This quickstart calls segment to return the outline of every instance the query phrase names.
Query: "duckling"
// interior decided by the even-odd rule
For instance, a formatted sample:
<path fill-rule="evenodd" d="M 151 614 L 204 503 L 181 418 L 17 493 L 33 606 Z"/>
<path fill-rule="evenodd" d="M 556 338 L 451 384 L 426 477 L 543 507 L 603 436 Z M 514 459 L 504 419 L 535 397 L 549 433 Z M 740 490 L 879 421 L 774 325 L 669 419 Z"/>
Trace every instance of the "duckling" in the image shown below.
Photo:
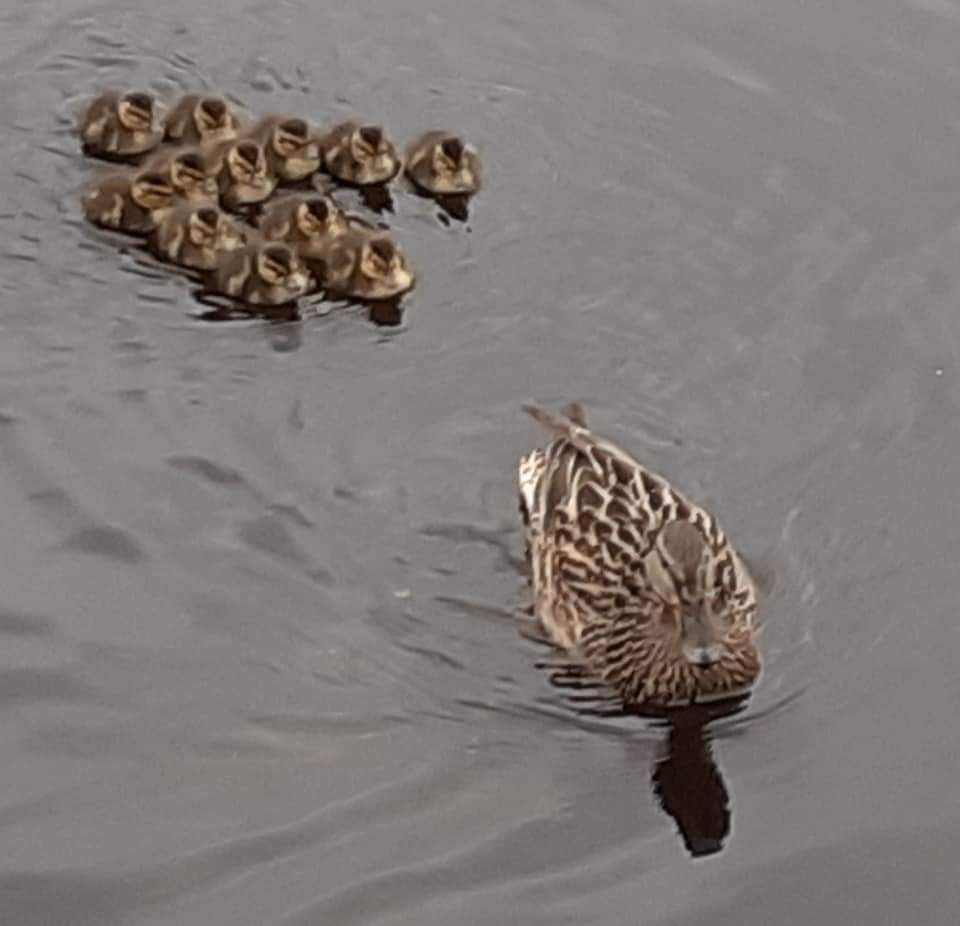
<path fill-rule="evenodd" d="M 426 133 L 412 143 L 407 150 L 405 167 L 407 175 L 421 190 L 434 195 L 451 195 L 474 194 L 480 187 L 480 163 L 478 153 L 460 137 L 449 132 L 432 131 Z"/>
<path fill-rule="evenodd" d="M 157 153 L 149 158 L 144 165 L 144 170 L 166 175 L 179 198 L 194 202 L 209 201 L 215 203 L 218 195 L 217 177 L 208 158 L 200 148 L 168 148 Z"/>
<path fill-rule="evenodd" d="M 281 182 L 298 182 L 306 179 L 319 170 L 322 158 L 319 141 L 312 136 L 309 124 L 301 118 L 288 116 L 273 116 L 262 119 L 251 131 L 249 136 L 263 145 L 272 171 Z"/>
<path fill-rule="evenodd" d="M 327 135 L 323 143 L 323 159 L 326 170 L 334 177 L 340 181 L 358 186 L 384 184 L 395 178 L 403 165 L 399 152 L 382 127 L 377 125 L 361 125 L 355 122 L 346 122 L 333 128 Z"/>
<path fill-rule="evenodd" d="M 106 176 L 82 198 L 83 211 L 88 220 L 100 226 L 133 234 L 145 235 L 153 231 L 164 216 L 176 203 L 176 193 L 167 176 L 161 173 L 148 171 L 137 172 L 129 171 Z"/>
<path fill-rule="evenodd" d="M 280 240 L 297 246 L 299 252 L 305 256 L 325 246 L 332 238 L 345 233 L 360 220 L 347 216 L 331 197 L 319 194 L 286 197 L 268 205 L 258 223 L 259 232 L 268 240 Z"/>
<path fill-rule="evenodd" d="M 252 306 L 277 306 L 292 302 L 307 292 L 311 281 L 306 265 L 291 247 L 280 242 L 254 241 L 241 248 L 222 255 L 207 284 L 212 290 Z"/>
<path fill-rule="evenodd" d="M 411 290 L 415 282 L 415 276 L 402 250 L 389 236 L 379 231 L 365 228 L 355 228 L 332 239 L 310 264 L 320 285 L 331 295 L 367 300 L 390 299 Z"/>
<path fill-rule="evenodd" d="M 213 204 L 181 203 L 165 214 L 152 234 L 149 242 L 151 250 L 158 258 L 190 269 L 209 271 L 214 269 L 224 253 L 239 249 L 246 243 L 247 236 L 241 227 Z"/>
<path fill-rule="evenodd" d="M 234 140 L 237 136 L 240 120 L 231 105 L 222 97 L 192 94 L 183 96 L 165 119 L 165 140 L 179 144 L 217 143 Z"/>
<path fill-rule="evenodd" d="M 629 705 L 659 708 L 737 697 L 747 692 L 760 673 L 760 659 L 753 635 L 757 593 L 744 563 L 712 516 L 619 447 L 591 433 L 581 407 L 574 405 L 555 415 L 533 405 L 524 408 L 555 436 L 551 444 L 520 459 L 519 488 L 532 576 L 535 613 L 548 638 L 577 655 Z"/>
<path fill-rule="evenodd" d="M 100 95 L 90 103 L 80 118 L 79 130 L 85 154 L 114 159 L 131 159 L 152 151 L 163 141 L 163 132 L 158 104 L 152 94 L 136 91 L 122 93 L 108 92 Z"/>
<path fill-rule="evenodd" d="M 263 146 L 250 139 L 242 139 L 223 143 L 204 150 L 211 163 L 211 169 L 217 177 L 221 204 L 226 208 L 234 211 L 266 201 L 275 189 L 277 181 L 270 171 Z"/>

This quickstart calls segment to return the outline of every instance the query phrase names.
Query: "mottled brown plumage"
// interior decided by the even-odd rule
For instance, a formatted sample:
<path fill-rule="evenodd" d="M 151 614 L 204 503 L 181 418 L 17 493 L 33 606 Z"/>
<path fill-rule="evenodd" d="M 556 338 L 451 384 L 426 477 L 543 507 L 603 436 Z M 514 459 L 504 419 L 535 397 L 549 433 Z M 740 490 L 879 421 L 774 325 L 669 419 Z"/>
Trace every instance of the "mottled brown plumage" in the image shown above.
<path fill-rule="evenodd" d="M 555 434 L 552 443 L 521 458 L 519 470 L 520 493 L 532 574 L 535 613 L 550 638 L 584 660 L 628 705 L 666 707 L 733 697 L 748 691 L 760 672 L 760 658 L 754 641 L 755 587 L 743 563 L 714 518 L 616 445 L 595 436 L 588 428 L 578 405 L 557 416 L 531 405 L 526 410 Z"/>
<path fill-rule="evenodd" d="M 264 118 L 251 129 L 248 136 L 263 145 L 271 171 L 282 182 L 298 182 L 306 179 L 319 170 L 322 160 L 321 148 L 308 123 L 302 118 L 291 116 L 270 116 Z"/>
<path fill-rule="evenodd" d="M 250 139 L 239 139 L 204 148 L 205 155 L 210 159 L 211 169 L 217 178 L 220 202 L 224 208 L 234 211 L 264 202 L 275 191 L 277 182 L 271 171 L 262 145 Z"/>
<path fill-rule="evenodd" d="M 310 265 L 320 285 L 330 295 L 369 300 L 391 299 L 413 288 L 415 276 L 402 249 L 384 232 L 358 227 L 334 238 L 325 246 L 311 254 Z"/>
<path fill-rule="evenodd" d="M 237 137 L 240 121 L 239 117 L 227 100 L 219 96 L 204 96 L 196 94 L 189 94 L 181 98 L 168 115 L 165 121 L 165 136 L 167 140 L 180 144 L 214 144 L 232 140 Z"/>
<path fill-rule="evenodd" d="M 166 174 L 148 171 L 138 172 L 127 170 L 107 175 L 82 197 L 82 205 L 85 216 L 92 223 L 102 227 L 138 235 L 146 235 L 154 230 L 160 220 L 177 202 L 176 194 Z"/>
<path fill-rule="evenodd" d="M 398 174 L 402 166 L 402 160 L 396 147 L 381 126 L 370 124 L 362 125 L 355 122 L 346 122 L 332 128 L 322 142 L 324 167 L 334 177 L 340 181 L 358 186 L 365 186 L 387 183 Z"/>
<path fill-rule="evenodd" d="M 88 154 L 113 159 L 135 158 L 155 149 L 162 142 L 164 133 L 157 102 L 151 94 L 137 91 L 124 92 L 106 92 L 95 98 L 86 108 L 80 119 L 79 130 L 84 150 Z"/>
<path fill-rule="evenodd" d="M 215 204 L 194 204 L 183 202 L 165 214 L 150 237 L 150 249 L 158 258 L 186 268 L 202 271 L 214 270 L 224 254 L 242 247 L 250 230 L 242 226 L 220 210 Z"/>
<path fill-rule="evenodd" d="M 196 147 L 164 147 L 153 155 L 144 163 L 143 170 L 163 174 L 167 177 L 179 198 L 193 202 L 216 202 L 219 195 L 215 167 L 201 149 Z"/>
<path fill-rule="evenodd" d="M 430 131 L 419 137 L 408 147 L 405 159 L 405 169 L 408 177 L 423 191 L 438 196 L 474 194 L 480 187 L 480 163 L 478 153 L 456 134 L 443 131 Z"/>
<path fill-rule="evenodd" d="M 308 270 L 296 252 L 284 243 L 256 241 L 223 255 L 208 280 L 208 289 L 251 306 L 278 306 L 293 302 L 308 291 L 310 282 Z"/>

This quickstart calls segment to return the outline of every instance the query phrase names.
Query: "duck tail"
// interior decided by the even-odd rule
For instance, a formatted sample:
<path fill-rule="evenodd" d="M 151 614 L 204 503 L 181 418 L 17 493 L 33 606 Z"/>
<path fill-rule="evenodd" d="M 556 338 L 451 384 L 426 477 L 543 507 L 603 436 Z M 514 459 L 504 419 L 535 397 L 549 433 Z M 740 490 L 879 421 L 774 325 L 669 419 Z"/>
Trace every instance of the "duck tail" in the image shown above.
<path fill-rule="evenodd" d="M 575 430 L 587 428 L 585 412 L 580 404 L 575 401 L 562 407 L 559 413 L 555 414 L 533 403 L 523 404 L 523 410 L 547 428 L 558 436 L 573 440 Z"/>
<path fill-rule="evenodd" d="M 562 408 L 559 413 L 555 414 L 535 404 L 529 403 L 522 406 L 525 411 L 557 437 L 567 441 L 581 452 L 588 453 L 593 444 L 593 439 L 587 428 L 584 410 L 578 403 L 572 403 Z"/>

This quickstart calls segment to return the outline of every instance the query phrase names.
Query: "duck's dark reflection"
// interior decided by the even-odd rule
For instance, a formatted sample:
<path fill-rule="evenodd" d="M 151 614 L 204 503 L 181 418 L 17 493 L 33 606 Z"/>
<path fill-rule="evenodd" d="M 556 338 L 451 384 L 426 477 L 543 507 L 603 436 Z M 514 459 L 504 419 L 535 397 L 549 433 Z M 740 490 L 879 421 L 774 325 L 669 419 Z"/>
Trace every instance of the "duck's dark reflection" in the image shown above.
<path fill-rule="evenodd" d="M 685 847 L 692 857 L 704 857 L 721 851 L 730 832 L 731 818 L 730 796 L 726 784 L 714 757 L 712 738 L 707 725 L 719 713 L 706 711 L 701 707 L 676 712 L 668 721 L 668 730 L 661 756 L 656 760 L 651 777 L 653 792 L 663 810 L 675 821 Z M 726 707 L 723 716 L 742 708 L 742 703 L 739 708 Z"/>
<path fill-rule="evenodd" d="M 662 810 L 674 820 L 686 849 L 692 857 L 704 857 L 721 851 L 731 830 L 731 806 L 729 791 L 715 759 L 709 723 L 740 712 L 746 707 L 747 697 L 704 705 L 658 710 L 635 710 L 627 708 L 611 695 L 602 682 L 582 667 L 567 663 L 559 658 L 538 663 L 539 668 L 550 670 L 549 680 L 554 686 L 565 690 L 565 700 L 574 705 L 578 714 L 596 718 L 619 718 L 635 716 L 658 720 L 667 732 L 661 744 L 651 774 L 652 791 Z"/>

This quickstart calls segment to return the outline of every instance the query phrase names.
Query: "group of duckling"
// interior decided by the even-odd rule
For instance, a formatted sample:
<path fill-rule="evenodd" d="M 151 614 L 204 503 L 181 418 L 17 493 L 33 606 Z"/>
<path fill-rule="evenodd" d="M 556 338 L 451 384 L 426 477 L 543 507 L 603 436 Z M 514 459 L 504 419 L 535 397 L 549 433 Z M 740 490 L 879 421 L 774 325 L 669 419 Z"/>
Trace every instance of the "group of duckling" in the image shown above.
<path fill-rule="evenodd" d="M 324 174 L 337 184 L 363 189 L 384 188 L 403 171 L 420 193 L 437 198 L 472 196 L 480 186 L 480 165 L 476 150 L 453 132 L 429 131 L 414 140 L 403 155 L 382 126 L 349 121 L 322 132 L 298 116 L 268 116 L 248 124 L 223 96 L 185 95 L 167 112 L 149 92 L 106 92 L 91 102 L 81 117 L 79 128 L 84 154 L 129 165 L 103 177 L 82 197 L 85 217 L 98 226 L 146 238 L 149 249 L 158 259 L 204 275 L 205 289 L 252 308 L 290 304 L 316 290 L 330 297 L 368 301 L 398 298 L 412 288 L 416 277 L 403 250 L 383 228 L 344 210 L 329 190 L 316 186 L 315 175 Z"/>

